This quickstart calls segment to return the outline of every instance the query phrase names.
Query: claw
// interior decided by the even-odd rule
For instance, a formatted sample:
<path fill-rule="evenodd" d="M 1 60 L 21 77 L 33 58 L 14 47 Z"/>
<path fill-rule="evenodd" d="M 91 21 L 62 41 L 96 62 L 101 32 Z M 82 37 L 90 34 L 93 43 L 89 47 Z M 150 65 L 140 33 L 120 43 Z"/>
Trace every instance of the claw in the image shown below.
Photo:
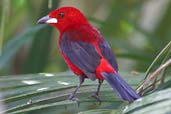
<path fill-rule="evenodd" d="M 95 98 L 98 102 L 99 100 L 99 104 L 101 104 L 101 100 L 99 96 L 99 93 L 101 85 L 103 82 L 103 80 L 98 80 L 99 84 L 98 83 L 97 91 L 95 93 L 91 94 L 91 97 Z"/>
<path fill-rule="evenodd" d="M 68 100 L 73 101 L 78 101 L 79 100 L 76 96 L 76 94 L 81 85 L 84 81 L 85 77 L 84 76 L 80 76 L 79 80 L 80 78 L 80 83 L 79 84 L 76 88 L 68 98 Z"/>
<path fill-rule="evenodd" d="M 73 101 L 78 101 L 79 100 L 75 95 L 71 94 L 68 98 L 68 100 Z"/>
<path fill-rule="evenodd" d="M 92 96 L 91 97 L 95 98 L 95 99 L 101 103 L 101 100 L 99 96 L 95 93 L 94 93 L 90 95 Z"/>

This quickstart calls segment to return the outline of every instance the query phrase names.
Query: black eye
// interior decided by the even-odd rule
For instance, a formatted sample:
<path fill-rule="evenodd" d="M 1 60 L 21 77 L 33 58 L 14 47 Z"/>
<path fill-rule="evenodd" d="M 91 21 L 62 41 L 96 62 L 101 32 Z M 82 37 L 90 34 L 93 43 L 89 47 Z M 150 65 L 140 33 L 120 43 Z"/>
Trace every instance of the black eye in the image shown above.
<path fill-rule="evenodd" d="M 57 15 L 62 18 L 66 15 L 62 12 Z"/>

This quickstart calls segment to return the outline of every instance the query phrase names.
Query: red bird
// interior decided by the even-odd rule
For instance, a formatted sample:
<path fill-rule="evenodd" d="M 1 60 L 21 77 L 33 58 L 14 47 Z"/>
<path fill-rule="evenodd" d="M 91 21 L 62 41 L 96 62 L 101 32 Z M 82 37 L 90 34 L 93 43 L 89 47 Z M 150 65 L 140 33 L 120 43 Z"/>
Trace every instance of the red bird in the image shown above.
<path fill-rule="evenodd" d="M 60 34 L 59 40 L 58 41 L 58 45 L 61 53 L 65 61 L 70 69 L 79 77 L 80 81 L 79 85 L 77 87 L 73 93 L 69 96 L 69 100 L 77 100 L 76 95 L 76 93 L 85 79 L 85 78 L 89 78 L 93 81 L 97 79 L 98 79 L 99 84 L 97 88 L 97 91 L 91 96 L 99 100 L 100 100 L 98 95 L 99 95 L 100 88 L 103 81 L 104 80 L 106 80 L 116 93 L 119 97 L 130 102 L 135 100 L 139 98 L 140 96 L 121 78 L 118 73 L 118 66 L 113 53 L 108 43 L 104 39 L 100 32 L 88 22 L 85 16 L 77 9 L 73 7 L 62 7 L 51 12 L 46 16 L 40 19 L 37 23 L 40 24 L 46 24 L 44 23 L 50 24 L 59 30 Z"/>

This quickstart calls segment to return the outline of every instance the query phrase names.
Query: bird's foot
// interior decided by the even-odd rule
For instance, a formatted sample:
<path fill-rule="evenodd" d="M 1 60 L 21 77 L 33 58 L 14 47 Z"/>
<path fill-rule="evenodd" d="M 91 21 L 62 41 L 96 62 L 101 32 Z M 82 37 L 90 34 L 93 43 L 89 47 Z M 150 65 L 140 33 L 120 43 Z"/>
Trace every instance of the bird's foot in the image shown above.
<path fill-rule="evenodd" d="M 79 100 L 75 95 L 71 94 L 68 98 L 68 100 L 73 101 L 78 101 Z"/>
<path fill-rule="evenodd" d="M 101 102 L 101 100 L 97 93 L 93 93 L 92 95 L 91 93 L 91 97 L 95 98 L 98 102 L 99 101 L 100 104 Z"/>

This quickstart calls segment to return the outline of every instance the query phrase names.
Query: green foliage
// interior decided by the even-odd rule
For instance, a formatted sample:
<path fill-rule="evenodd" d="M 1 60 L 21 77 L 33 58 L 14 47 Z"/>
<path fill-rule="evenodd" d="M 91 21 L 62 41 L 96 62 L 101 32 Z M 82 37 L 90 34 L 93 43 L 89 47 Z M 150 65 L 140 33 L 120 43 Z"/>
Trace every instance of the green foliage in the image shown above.
<path fill-rule="evenodd" d="M 115 1 L 111 0 L 107 1 L 94 1 L 88 0 L 86 1 L 80 1 L 79 3 L 85 4 L 82 9 L 90 21 L 94 22 L 94 24 L 98 26 L 103 35 L 109 42 L 117 57 L 118 58 L 123 58 L 130 61 L 133 61 L 132 65 L 125 65 L 123 61 L 119 61 L 119 66 L 125 66 L 129 69 L 134 69 L 138 71 L 145 71 L 155 57 L 170 40 L 170 11 L 171 7 L 169 0 L 168 2 L 166 10 L 161 16 L 159 21 L 153 31 L 153 32 L 148 31 L 143 29 L 139 23 L 142 17 L 143 19 L 142 9 L 148 1 L 125 0 Z M 62 71 L 66 70 L 66 66 L 63 61 L 61 56 L 55 56 L 59 54 L 56 48 L 57 43 L 56 39 L 57 35 L 52 32 L 53 28 L 49 26 L 39 31 L 35 31 L 35 36 L 31 37 L 32 40 L 22 42 L 19 46 L 16 43 L 17 49 L 13 47 L 10 51 L 5 49 L 9 43 L 15 38 L 20 37 L 23 32 L 29 32 L 29 28 L 35 26 L 38 19 L 57 7 L 60 3 L 67 4 L 65 3 L 72 4 L 72 1 L 54 1 L 50 0 L 40 1 L 29 0 L 29 1 L 20 0 L 6 1 L 2 0 L 0 3 L 2 3 L 2 12 L 0 9 L 1 24 L 1 34 L 0 47 L 3 53 L 1 54 L 10 52 L 14 49 L 13 53 L 8 58 L 7 56 L 6 61 L 11 61 L 6 64 L 0 64 L 1 68 L 1 74 L 26 73 L 33 73 L 46 71 L 51 72 Z M 100 13 L 97 11 L 101 11 L 101 7 L 104 8 Z M 155 64 L 159 65 L 162 63 L 158 62 Z M 73 2 L 76 8 L 78 6 Z M 23 40 L 27 38 L 22 38 L 19 40 Z M 101 15 L 96 17 L 96 14 Z M 20 66 L 15 65 L 20 63 Z M 10 5 L 12 7 L 5 7 Z M 13 18 L 6 18 L 9 16 Z M 134 36 L 135 33 L 138 36 Z M 17 57 L 21 55 L 21 58 Z M 16 71 L 14 70 L 19 69 Z"/>
<path fill-rule="evenodd" d="M 18 50 L 18 49 L 22 47 L 24 43 L 29 42 L 27 41 L 32 39 L 35 34 L 36 33 L 43 28 L 45 27 L 43 26 L 34 26 L 36 27 L 31 27 L 27 30 L 23 32 L 23 33 L 18 36 L 17 35 L 14 39 L 13 37 L 12 40 L 8 41 L 8 42 L 3 49 L 0 57 L 0 69 L 1 69 L 7 65 L 8 65 L 10 61 L 9 61 L 14 55 Z"/>
<path fill-rule="evenodd" d="M 32 44 L 28 53 L 28 55 L 25 62 L 23 66 L 24 66 L 23 70 L 21 71 L 24 73 L 33 73 L 45 71 L 44 70 L 47 63 L 50 52 L 50 46 L 52 42 L 52 29 L 53 31 L 52 27 L 48 27 L 43 29 L 42 29 L 36 33 L 35 38 L 33 40 Z M 47 5 L 48 1 L 45 1 L 43 4 L 43 5 L 41 9 L 42 13 L 41 11 L 40 17 L 46 15 L 47 15 L 48 9 Z M 52 7 L 52 9 L 56 9 L 56 8 L 58 5 L 58 1 L 54 1 Z"/>
<path fill-rule="evenodd" d="M 73 75 L 69 73 L 65 73 L 53 74 L 44 73 L 40 74 L 35 74 L 16 76 L 4 76 L 0 78 L 0 92 L 3 97 L 4 95 L 4 99 L 1 100 L 2 103 L 3 101 L 8 108 L 4 112 L 17 114 L 28 113 L 33 113 L 31 114 L 38 113 L 44 114 L 48 113 L 53 114 L 54 112 L 63 113 L 69 112 L 72 113 L 89 110 L 96 109 L 105 109 L 102 111 L 107 112 L 112 110 L 110 109 L 116 109 L 120 106 L 125 103 L 116 97 L 113 92 L 105 82 L 104 83 L 101 90 L 100 94 L 102 101 L 101 105 L 99 105 L 99 102 L 89 96 L 94 92 L 96 91 L 96 86 L 97 88 L 98 83 L 93 81 L 87 80 L 85 82 L 78 93 L 79 102 L 73 102 L 66 100 L 69 95 L 74 89 L 77 85 L 78 81 L 78 79 Z M 130 80 L 129 83 L 133 86 L 135 87 L 142 79 L 142 75 L 136 76 L 138 75 L 133 75 L 132 78 L 136 77 L 135 81 Z M 131 78 L 129 74 L 123 73 L 126 79 Z M 31 105 L 26 103 L 30 101 L 28 100 L 32 100 L 32 101 Z"/>
<path fill-rule="evenodd" d="M 3 113 L 14 114 L 35 114 L 39 113 L 44 114 L 57 114 L 55 113 L 64 114 L 73 114 L 77 113 L 90 114 L 106 114 L 110 113 L 113 114 L 117 113 L 119 114 L 123 113 L 128 114 L 152 114 L 158 112 L 161 114 L 163 114 L 171 112 L 170 108 L 171 102 L 171 89 L 166 89 L 170 87 L 170 84 L 165 83 L 165 90 L 157 90 L 153 93 L 142 98 L 130 104 L 126 102 L 122 101 L 117 97 L 115 95 L 106 82 L 103 83 L 101 91 L 100 96 L 102 100 L 101 104 L 94 99 L 89 96 L 96 91 L 96 86 L 97 88 L 98 83 L 93 81 L 87 80 L 85 82 L 80 89 L 77 96 L 78 96 L 79 100 L 78 102 L 74 102 L 66 100 L 69 95 L 74 89 L 77 85 L 78 81 L 72 74 L 65 72 L 66 73 L 50 74 L 46 73 L 25 75 L 17 76 L 18 75 L 8 76 L 0 76 L 0 93 L 4 98 L 0 100 L 1 102 L 5 103 L 6 109 L 3 110 Z M 125 80 L 135 88 L 139 83 L 142 79 L 144 74 L 130 74 L 127 72 L 121 74 Z"/>
<path fill-rule="evenodd" d="M 154 68 L 156 62 L 157 64 L 158 60 L 159 62 L 160 60 L 162 57 L 163 55 L 164 57 L 164 61 L 163 59 L 162 63 L 166 62 L 166 58 L 167 60 L 171 54 L 171 40 L 162 50 L 156 57 L 152 63 L 149 67 L 146 72 L 146 77 L 149 75 L 152 70 L 152 68 Z"/>
<path fill-rule="evenodd" d="M 171 88 L 157 92 L 153 92 L 155 93 L 148 95 L 144 97 L 140 100 L 135 101 L 135 102 L 125 107 L 125 110 L 123 112 L 126 114 L 167 114 L 171 112 L 171 107 L 170 109 L 171 101 Z"/>

